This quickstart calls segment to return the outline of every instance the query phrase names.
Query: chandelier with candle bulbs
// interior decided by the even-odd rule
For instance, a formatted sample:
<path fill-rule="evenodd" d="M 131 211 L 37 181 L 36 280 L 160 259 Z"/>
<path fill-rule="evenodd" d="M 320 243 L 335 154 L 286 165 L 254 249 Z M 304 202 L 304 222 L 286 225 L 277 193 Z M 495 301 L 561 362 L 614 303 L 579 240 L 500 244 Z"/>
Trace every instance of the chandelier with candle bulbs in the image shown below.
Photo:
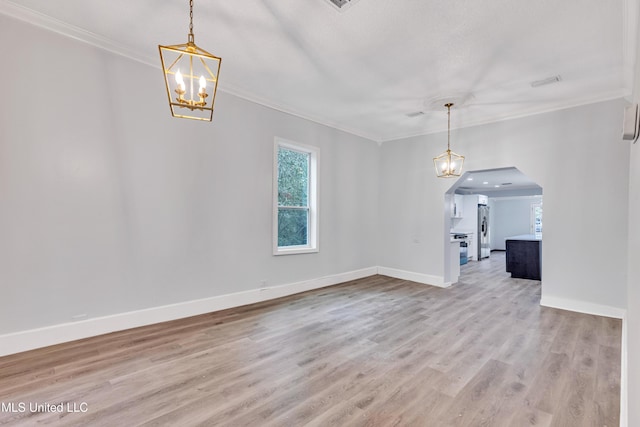
<path fill-rule="evenodd" d="M 159 49 L 171 113 L 173 117 L 184 118 L 207 121 L 211 121 L 213 112 L 219 74 L 221 59 L 209 53 L 195 44 L 193 30 L 193 0 L 190 0 L 190 18 L 188 42 L 184 44 L 164 46 L 159 45 Z"/>
<path fill-rule="evenodd" d="M 433 159 L 436 171 L 437 177 L 444 178 L 453 177 L 457 177 L 461 175 L 465 157 L 455 153 L 450 150 L 450 112 L 451 108 L 454 104 L 450 102 L 444 105 L 447 109 L 447 150 L 443 153 Z"/>

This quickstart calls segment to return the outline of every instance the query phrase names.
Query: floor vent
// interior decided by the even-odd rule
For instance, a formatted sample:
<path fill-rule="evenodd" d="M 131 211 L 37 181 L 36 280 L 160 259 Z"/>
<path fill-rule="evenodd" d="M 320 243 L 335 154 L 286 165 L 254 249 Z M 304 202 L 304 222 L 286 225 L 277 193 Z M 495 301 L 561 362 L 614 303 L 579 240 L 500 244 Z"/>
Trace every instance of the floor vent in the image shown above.
<path fill-rule="evenodd" d="M 342 12 L 348 9 L 360 0 L 328 0 L 335 8 Z"/>

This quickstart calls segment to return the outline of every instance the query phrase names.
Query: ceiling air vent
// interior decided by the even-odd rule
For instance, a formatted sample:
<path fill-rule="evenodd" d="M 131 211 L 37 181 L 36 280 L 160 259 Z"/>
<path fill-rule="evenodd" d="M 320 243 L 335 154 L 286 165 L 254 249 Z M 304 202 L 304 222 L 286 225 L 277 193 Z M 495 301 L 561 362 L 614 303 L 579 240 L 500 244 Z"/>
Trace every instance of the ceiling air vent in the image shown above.
<path fill-rule="evenodd" d="M 561 81 L 562 79 L 560 75 L 556 75 L 556 76 L 549 77 L 541 80 L 534 81 L 530 83 L 531 87 L 535 88 L 538 87 L 545 85 L 556 83 Z"/>
<path fill-rule="evenodd" d="M 414 112 L 408 113 L 405 115 L 410 118 L 413 118 L 421 116 L 425 114 L 423 111 L 418 111 Z"/>
<path fill-rule="evenodd" d="M 344 11 L 348 9 L 354 4 L 358 2 L 360 0 L 328 0 L 332 5 L 340 11 Z"/>

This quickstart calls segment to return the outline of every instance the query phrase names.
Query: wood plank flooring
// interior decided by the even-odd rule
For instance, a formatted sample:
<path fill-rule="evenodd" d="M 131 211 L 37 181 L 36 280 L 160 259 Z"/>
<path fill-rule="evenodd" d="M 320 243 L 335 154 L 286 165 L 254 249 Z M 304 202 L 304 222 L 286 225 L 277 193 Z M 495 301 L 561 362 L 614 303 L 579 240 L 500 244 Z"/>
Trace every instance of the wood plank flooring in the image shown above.
<path fill-rule="evenodd" d="M 540 282 L 509 277 L 504 271 L 504 253 L 494 252 L 490 259 L 462 266 L 461 282 L 446 290 L 378 275 L 282 299 L 111 334 L 0 358 L 0 425 L 127 426 L 521 426 L 619 426 L 621 321 L 617 320 L 540 307 Z M 50 405 L 32 413 L 36 405 Z"/>

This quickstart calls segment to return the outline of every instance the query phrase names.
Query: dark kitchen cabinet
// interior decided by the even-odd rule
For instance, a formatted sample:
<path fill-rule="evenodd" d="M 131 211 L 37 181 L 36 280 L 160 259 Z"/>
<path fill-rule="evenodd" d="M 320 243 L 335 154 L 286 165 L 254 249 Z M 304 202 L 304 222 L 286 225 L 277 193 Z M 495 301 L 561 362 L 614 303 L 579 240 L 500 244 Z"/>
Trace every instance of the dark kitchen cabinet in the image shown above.
<path fill-rule="evenodd" d="M 516 278 L 520 278 L 536 280 L 541 280 L 541 248 L 542 242 L 540 238 L 537 238 L 533 235 L 524 235 L 511 237 L 506 239 L 506 271 L 511 273 L 511 277 Z"/>

